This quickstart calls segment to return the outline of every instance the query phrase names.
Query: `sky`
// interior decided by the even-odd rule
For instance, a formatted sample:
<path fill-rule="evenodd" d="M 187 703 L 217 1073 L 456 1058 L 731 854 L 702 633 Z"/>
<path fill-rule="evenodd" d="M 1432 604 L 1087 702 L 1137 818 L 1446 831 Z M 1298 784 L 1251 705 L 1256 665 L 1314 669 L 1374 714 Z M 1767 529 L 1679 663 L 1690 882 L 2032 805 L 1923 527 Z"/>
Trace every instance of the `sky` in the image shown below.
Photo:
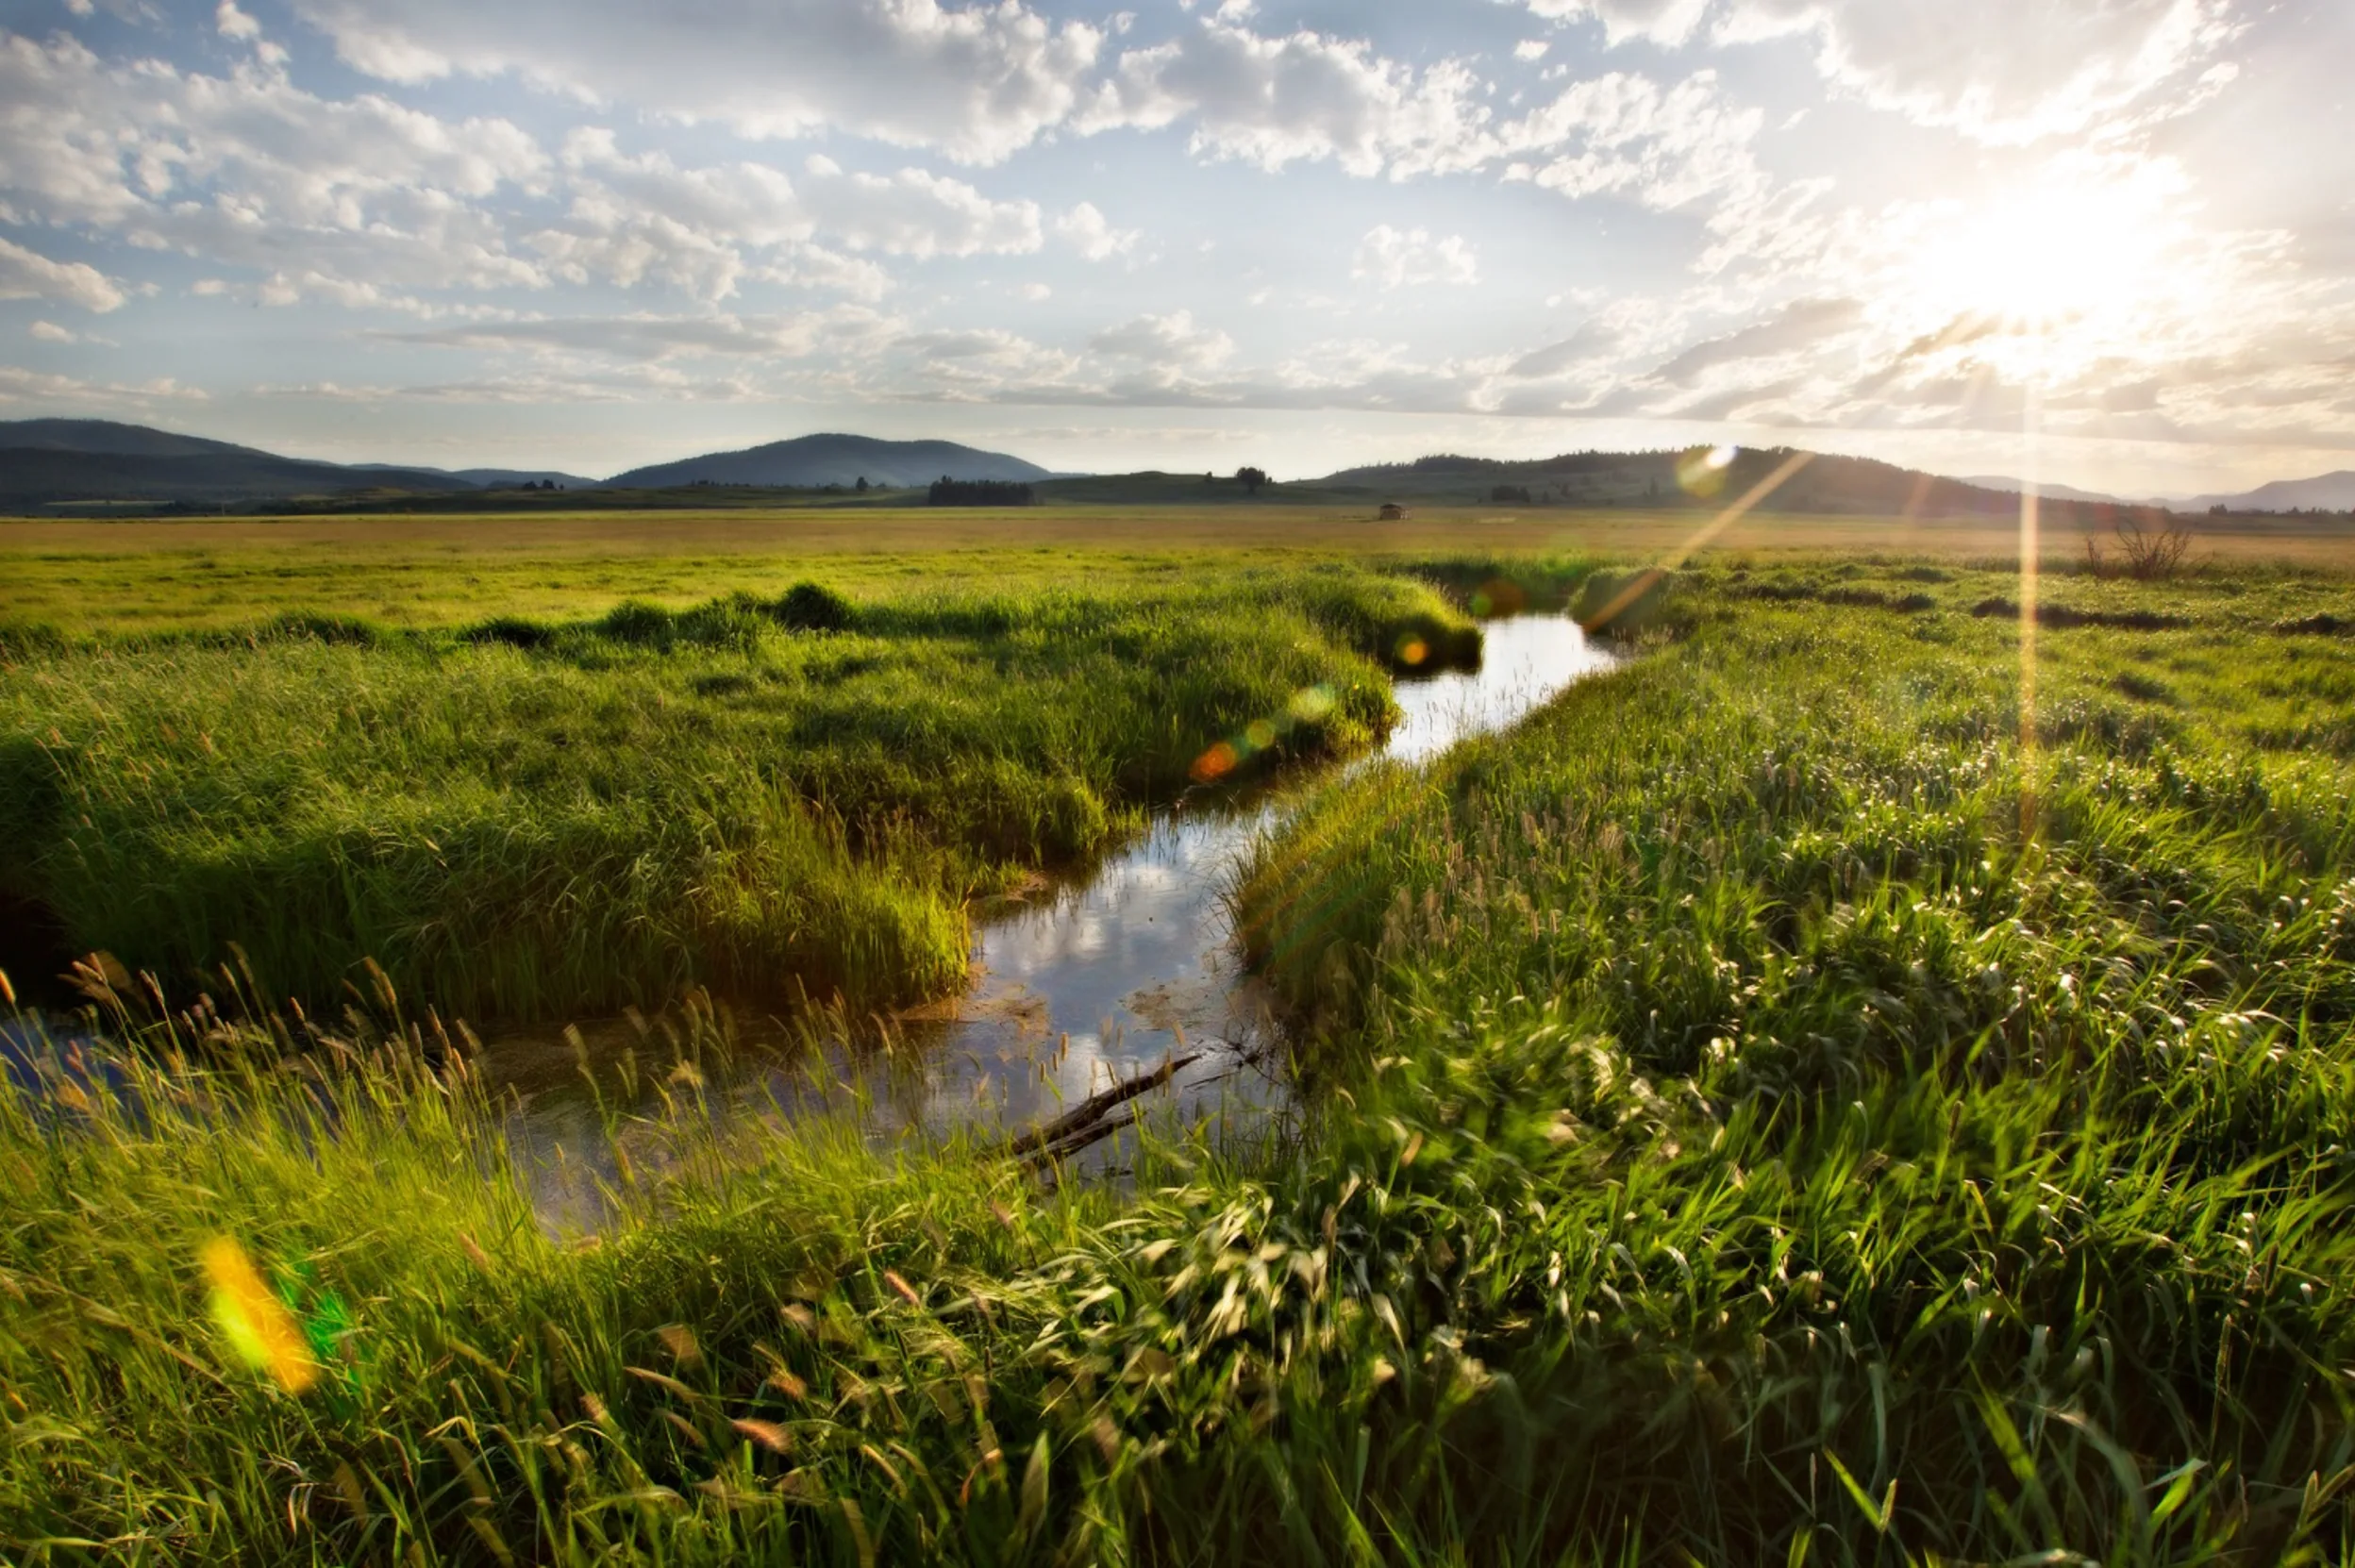
<path fill-rule="evenodd" d="M 0 0 L 0 415 L 121 418 L 330 460 L 556 468 L 588 475 L 821 430 L 963 440 L 1069 471 L 1269 469 L 1279 480 L 1442 451 L 1505 457 L 1733 442 L 1855 453 L 1953 474 L 2020 474 L 2126 495 L 2193 494 L 2355 466 L 2355 4 L 2330 0 L 1142 0 L 1120 11 L 1074 0 Z"/>

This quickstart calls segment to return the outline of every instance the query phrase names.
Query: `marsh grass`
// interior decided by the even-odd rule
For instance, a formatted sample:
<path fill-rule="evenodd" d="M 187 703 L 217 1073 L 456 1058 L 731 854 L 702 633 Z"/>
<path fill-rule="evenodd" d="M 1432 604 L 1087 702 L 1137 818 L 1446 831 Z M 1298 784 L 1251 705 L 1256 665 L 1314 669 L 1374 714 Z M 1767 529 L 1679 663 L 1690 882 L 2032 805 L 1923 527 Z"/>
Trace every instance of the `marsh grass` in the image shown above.
<path fill-rule="evenodd" d="M 771 597 L 743 592 L 679 610 L 635 599 L 571 623 L 502 617 L 438 632 L 399 631 L 343 617 L 288 613 L 245 628 L 125 637 L 16 650 L 0 683 L 0 889 L 49 910 L 74 952 L 103 950 L 176 988 L 238 944 L 271 993 L 331 1008 L 370 959 L 411 997 L 475 1019 L 540 1019 L 661 1003 L 698 984 L 773 999 L 842 995 L 862 1009 L 942 994 L 966 973 L 965 900 L 1097 852 L 1182 789 L 1206 745 L 1316 687 L 1331 697 L 1266 762 L 1361 749 L 1392 720 L 1383 668 L 1410 637 L 1469 639 L 1468 624 L 1427 587 L 1355 570 L 1230 575 L 1105 590 L 902 594 L 856 604 L 813 583 Z"/>
<path fill-rule="evenodd" d="M 2035 759 L 2017 753 L 2016 626 L 1968 613 L 1996 584 L 1966 569 L 1854 563 L 1682 575 L 1628 666 L 1418 773 L 1376 766 L 1337 783 L 1267 843 L 1235 894 L 1261 965 L 1301 1014 L 1306 1134 L 1231 1159 L 1173 1127 L 1142 1144 L 1129 1188 L 1036 1184 L 983 1144 L 916 1137 L 880 1147 L 849 1119 L 723 1141 L 680 1084 L 662 1164 L 617 1176 L 611 1226 L 593 1246 L 535 1226 L 464 1043 L 374 983 L 312 1038 L 224 975 L 212 1012 L 164 1017 L 127 975 L 92 978 L 131 1054 L 78 1071 L 133 1093 L 9 1093 L 0 1110 L 0 1539 L 16 1560 L 306 1561 L 2292 1562 L 2348 1559 L 2355 1270 L 2355 820 L 2342 728 L 2355 701 L 2355 646 L 2274 629 L 2346 602 L 2338 580 L 2085 586 L 2081 609 L 2162 609 L 2187 626 L 2049 630 Z M 208 1317 L 198 1257 L 225 1233 L 244 1247 L 312 1333 L 324 1376 L 299 1396 L 241 1362 Z M 1925 610 L 1827 594 L 1934 597 Z"/>

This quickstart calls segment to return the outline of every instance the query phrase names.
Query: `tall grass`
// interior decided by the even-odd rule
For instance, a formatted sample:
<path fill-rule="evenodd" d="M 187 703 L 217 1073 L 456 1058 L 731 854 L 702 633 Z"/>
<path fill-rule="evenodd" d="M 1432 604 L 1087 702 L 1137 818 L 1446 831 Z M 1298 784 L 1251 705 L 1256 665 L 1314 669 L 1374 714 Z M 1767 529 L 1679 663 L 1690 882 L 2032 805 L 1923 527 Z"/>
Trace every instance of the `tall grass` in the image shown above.
<path fill-rule="evenodd" d="M 1756 581 L 1725 574 L 1679 585 L 1677 640 L 1612 677 L 1576 688 L 1514 734 L 1462 746 L 1428 776 L 1377 772 L 1329 793 L 1262 851 L 1238 898 L 1261 966 L 1328 1043 L 1315 1069 L 1349 1099 L 1334 1136 L 1416 1150 L 1429 1220 L 1372 1251 L 1423 1260 L 1395 1273 L 1507 1388 L 1446 1448 L 1461 1480 L 1533 1447 L 1578 1480 L 1552 1500 L 1528 1472 L 1494 1506 L 1575 1536 L 1626 1522 L 1714 1561 L 1816 1549 L 2004 1560 L 2056 1549 L 2115 1560 L 2344 1552 L 2355 1448 L 2344 1357 L 2355 1126 L 2355 782 L 2344 728 L 2355 711 L 2355 648 L 2285 634 L 2216 591 L 2073 591 L 2070 603 L 2177 622 L 2176 630 L 2046 632 L 2035 759 L 2018 752 L 2017 634 L 1969 611 L 1992 579 L 1873 569 Z"/>
<path fill-rule="evenodd" d="M 2249 590 L 2263 616 L 2105 583 L 2123 607 L 2183 608 L 2185 628 L 2048 630 L 2039 759 L 2016 752 L 2015 628 L 1969 614 L 1989 582 L 1894 565 L 1780 586 L 1936 600 L 1930 609 L 1746 593 L 1760 574 L 1679 578 L 1629 666 L 1418 775 L 1377 768 L 1345 780 L 1270 842 L 1237 894 L 1263 967 L 1311 1030 L 1309 1133 L 1236 1164 L 1174 1135 L 1145 1144 L 1132 1187 L 1043 1189 L 980 1145 L 911 1141 L 881 1150 L 824 1121 L 732 1143 L 693 1117 L 692 1074 L 663 1162 L 625 1166 L 612 1227 L 593 1245 L 536 1226 L 464 1057 L 385 987 L 309 1035 L 217 979 L 214 1012 L 155 1020 L 116 986 L 119 1091 L 10 1094 L 0 1105 L 0 1537 L 19 1560 L 1111 1562 L 2316 1561 L 2348 1557 L 2355 1168 L 2355 779 L 2330 739 L 2355 704 L 2347 642 L 2273 630 L 2280 587 Z M 209 1316 L 201 1257 L 225 1233 L 252 1258 L 309 1334 L 321 1373 L 300 1394 L 244 1363 Z"/>
<path fill-rule="evenodd" d="M 1465 626 L 1428 589 L 1360 572 L 1233 573 L 1170 586 L 894 596 L 855 606 L 807 585 L 775 600 L 742 593 L 678 612 L 640 600 L 569 625 L 502 619 L 438 633 L 396 633 L 348 619 L 288 614 L 242 634 L 200 633 L 24 650 L 0 678 L 0 891 L 51 910 L 75 951 L 105 950 L 177 986 L 238 943 L 272 991 L 331 1007 L 365 958 L 446 1014 L 531 1018 L 663 1001 L 698 983 L 788 999 L 800 991 L 874 1007 L 942 993 L 965 974 L 964 902 L 1041 866 L 1091 854 L 1182 788 L 1205 746 L 1316 685 L 1335 697 L 1289 737 L 1293 755 L 1362 747 L 1394 712 L 1379 668 L 1409 628 Z"/>

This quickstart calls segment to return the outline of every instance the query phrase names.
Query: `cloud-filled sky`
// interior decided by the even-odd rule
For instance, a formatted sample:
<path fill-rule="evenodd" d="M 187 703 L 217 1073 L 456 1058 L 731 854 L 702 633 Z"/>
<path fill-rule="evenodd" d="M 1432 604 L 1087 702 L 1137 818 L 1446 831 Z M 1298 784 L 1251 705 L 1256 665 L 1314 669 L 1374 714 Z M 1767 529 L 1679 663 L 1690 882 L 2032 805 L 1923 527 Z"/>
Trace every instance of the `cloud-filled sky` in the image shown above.
<path fill-rule="evenodd" d="M 1067 0 L 0 0 L 0 414 L 122 417 L 334 459 L 555 467 L 591 474 L 820 429 L 969 440 L 1067 469 L 1267 467 L 1280 478 L 1444 449 L 1503 456 L 1731 440 L 1856 452 L 1954 473 L 2018 472 L 2031 424 L 2047 477 L 2136 495 L 2215 490 L 2355 465 L 2355 5 L 2320 0 L 1142 0 L 1126 11 Z"/>

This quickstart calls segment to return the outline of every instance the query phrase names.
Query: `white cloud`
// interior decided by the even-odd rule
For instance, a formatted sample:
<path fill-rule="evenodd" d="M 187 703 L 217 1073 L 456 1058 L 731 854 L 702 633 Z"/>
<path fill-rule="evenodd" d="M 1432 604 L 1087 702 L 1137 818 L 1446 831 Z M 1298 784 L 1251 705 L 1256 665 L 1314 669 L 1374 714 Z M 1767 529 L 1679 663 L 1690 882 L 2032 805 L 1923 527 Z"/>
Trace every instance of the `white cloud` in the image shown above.
<path fill-rule="evenodd" d="M 1437 241 L 1423 227 L 1403 231 L 1385 224 L 1366 232 L 1357 248 L 1352 275 L 1375 280 L 1386 288 L 1439 283 L 1462 285 L 1478 281 L 1477 258 L 1462 236 L 1450 236 Z"/>
<path fill-rule="evenodd" d="M 1223 364 L 1233 357 L 1236 344 L 1224 330 L 1197 326 L 1190 311 L 1180 310 L 1167 314 L 1144 314 L 1092 335 L 1088 346 L 1094 354 L 1144 365 L 1149 376 L 1163 377 L 1203 372 Z"/>
<path fill-rule="evenodd" d="M 185 386 L 171 377 L 159 377 L 138 383 L 106 382 L 0 364 L 0 405 L 19 404 L 44 410 L 64 408 L 93 410 L 143 409 L 157 403 L 207 402 L 208 394 L 203 390 Z"/>
<path fill-rule="evenodd" d="M 811 242 L 794 246 L 779 261 L 755 269 L 751 275 L 760 281 L 793 287 L 834 292 L 854 299 L 871 303 L 881 299 L 893 286 L 893 278 L 880 265 L 862 258 L 846 256 Z"/>
<path fill-rule="evenodd" d="M 36 320 L 30 324 L 28 330 L 29 335 L 34 341 L 57 343 L 72 343 L 79 341 L 78 336 L 67 328 L 44 320 Z"/>
<path fill-rule="evenodd" d="M 1944 0 L 1730 0 L 1718 32 L 1731 42 L 1798 33 L 1817 40 L 1819 67 L 1827 78 L 1877 106 L 1991 142 L 2023 143 L 2056 134 L 2080 131 L 2206 65 L 2235 31 L 2228 0 L 2114 0 L 2054 5 L 2042 0 L 1979 0 L 1960 5 Z"/>
<path fill-rule="evenodd" d="M 223 36 L 241 41 L 258 39 L 261 31 L 257 20 L 240 8 L 234 0 L 219 0 L 215 15 L 217 31 Z"/>
<path fill-rule="evenodd" d="M 1101 261 L 1130 253 L 1142 237 L 1142 230 L 1115 228 L 1094 204 L 1083 201 L 1055 222 L 1056 233 L 1089 261 Z"/>
<path fill-rule="evenodd" d="M 100 314 L 116 309 L 125 301 L 123 292 L 95 269 L 82 262 L 59 263 L 0 237 L 0 299 L 40 298 L 73 304 Z"/>
<path fill-rule="evenodd" d="M 1749 149 L 1762 121 L 1759 110 L 1738 108 L 1721 93 L 1713 72 L 1702 71 L 1667 89 L 1645 76 L 1620 72 L 1578 82 L 1504 132 L 1509 142 L 1535 154 L 1508 172 L 1572 198 L 1602 194 L 1624 195 L 1659 210 L 1683 207 L 1710 194 L 1753 192 L 1763 183 Z"/>
<path fill-rule="evenodd" d="M 918 258 L 1035 252 L 1044 239 L 1036 203 L 990 199 L 966 183 L 910 168 L 888 175 L 846 172 L 827 158 L 811 158 L 799 177 L 751 160 L 682 169 L 662 153 L 624 156 L 610 132 L 589 126 L 571 133 L 560 160 L 503 119 L 443 120 L 371 94 L 333 103 L 303 92 L 265 62 L 215 78 L 154 61 L 109 65 L 68 37 L 45 45 L 0 34 L 0 187 L 32 220 L 106 229 L 136 245 L 175 250 L 264 275 L 249 296 L 275 305 L 310 297 L 359 308 L 427 310 L 423 294 L 600 281 L 673 287 L 706 302 L 727 298 L 746 277 L 878 298 L 890 283 L 881 267 L 843 251 Z M 27 254 L 0 258 L 0 275 L 102 309 L 121 299 L 91 268 L 58 270 Z M 555 219 L 521 216 L 534 199 L 560 192 L 568 199 Z"/>
<path fill-rule="evenodd" d="M 1527 0 L 1531 11 L 1553 20 L 1570 20 L 1592 16 L 1603 25 L 1608 42 L 1614 46 L 1635 39 L 1668 46 L 1681 45 L 1693 36 L 1709 8 L 1710 0 Z"/>
<path fill-rule="evenodd" d="M 1864 312 L 1859 302 L 1849 299 L 1808 299 L 1792 302 L 1767 318 L 1727 334 L 1690 344 L 1654 373 L 1660 380 L 1689 387 L 1713 367 L 1819 351 L 1824 343 L 1860 325 Z"/>
<path fill-rule="evenodd" d="M 1514 58 L 1525 62 L 1533 62 L 1543 58 L 1548 51 L 1549 43 L 1543 40 L 1526 40 L 1515 44 L 1513 51 Z"/>
<path fill-rule="evenodd" d="M 1746 42 L 1795 35 L 1814 39 L 1822 75 L 1869 103 L 1990 142 L 2020 143 L 2083 129 L 2171 84 L 2182 84 L 2237 32 L 2230 0 L 2088 0 L 2062 5 L 2046 0 L 1525 0 L 1532 13 L 1556 20 L 1594 19 L 1612 47 L 1638 41 L 1665 47 L 1686 46 L 1714 16 L 1709 34 L 1718 42 Z M 2180 94 L 2166 109 L 2180 112 L 2189 96 Z"/>
<path fill-rule="evenodd" d="M 1041 212 L 1035 201 L 994 201 L 964 182 L 910 168 L 888 176 L 844 171 L 824 156 L 809 159 L 802 187 L 803 204 L 818 229 L 852 248 L 916 258 L 1028 254 L 1042 248 Z"/>
<path fill-rule="evenodd" d="M 296 12 L 327 33 L 348 64 L 384 79 L 414 83 L 457 72 L 489 75 L 510 73 L 536 83 L 681 120 L 717 120 L 753 137 L 799 135 L 831 129 L 983 163 L 1002 159 L 1068 116 L 1094 65 L 1104 34 L 1087 23 L 1052 23 L 1013 0 L 946 10 L 933 0 L 709 0 L 689 8 L 622 0 L 292 0 Z"/>
<path fill-rule="evenodd" d="M 1476 166 L 1495 150 L 1481 135 L 1488 112 L 1477 102 L 1481 83 L 1459 61 L 1440 61 L 1420 72 L 1380 57 L 1366 44 L 1303 30 L 1279 39 L 1212 22 L 1160 45 L 1125 54 L 1102 89 L 1077 118 L 1081 129 L 1096 131 L 1117 127 L 1157 129 L 1191 119 L 1197 152 L 1249 161 L 1272 171 L 1294 161 L 1331 158 L 1352 174 L 1403 175 Z"/>
<path fill-rule="evenodd" d="M 0 185 L 32 220 L 108 230 L 140 247 L 173 249 L 268 272 L 272 297 L 313 292 L 323 283 L 346 293 L 542 283 L 539 268 L 509 252 L 498 225 L 476 206 L 481 197 L 540 178 L 549 162 L 532 138 L 503 119 L 443 120 L 375 96 L 330 103 L 300 90 L 268 64 L 245 65 L 224 78 L 181 72 L 159 60 L 111 65 L 62 34 L 47 44 L 0 34 Z"/>
<path fill-rule="evenodd" d="M 963 182 L 908 168 L 889 176 L 845 172 L 829 158 L 811 157 L 797 180 L 768 165 L 746 162 L 682 170 L 663 153 L 624 156 L 607 129 L 581 129 L 568 137 L 563 157 L 573 198 L 563 219 L 532 236 L 530 244 L 570 280 L 598 276 L 628 287 L 650 278 L 667 281 L 708 302 L 728 297 L 744 276 L 839 290 L 862 298 L 878 298 L 890 283 L 880 267 L 813 242 L 820 237 L 850 249 L 917 258 L 1028 253 L 1043 242 L 1039 211 L 1034 202 L 995 202 Z M 757 265 L 751 256 L 766 252 L 778 259 Z"/>
<path fill-rule="evenodd" d="M 673 315 L 641 312 L 613 316 L 584 316 L 476 323 L 383 335 L 390 341 L 446 347 L 500 350 L 513 349 L 558 357 L 585 356 L 643 363 L 707 357 L 792 359 L 817 352 L 877 347 L 901 334 L 902 324 L 861 307 L 844 305 L 825 310 L 765 316 L 729 314 Z"/>

